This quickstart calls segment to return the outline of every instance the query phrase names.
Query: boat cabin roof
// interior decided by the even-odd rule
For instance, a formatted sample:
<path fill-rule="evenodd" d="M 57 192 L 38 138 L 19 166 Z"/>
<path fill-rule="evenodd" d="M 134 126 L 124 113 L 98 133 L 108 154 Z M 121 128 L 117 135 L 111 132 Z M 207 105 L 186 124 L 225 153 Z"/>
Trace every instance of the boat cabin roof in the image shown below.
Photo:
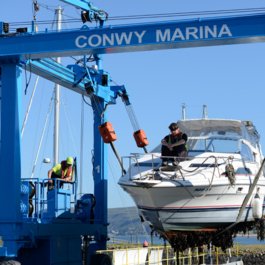
<path fill-rule="evenodd" d="M 219 131 L 217 130 L 226 131 L 234 131 L 240 133 L 241 129 L 241 121 L 236 120 L 232 120 L 202 119 L 195 119 L 193 120 L 181 120 L 177 122 L 178 125 L 181 130 L 186 132 L 191 131 Z"/>
<path fill-rule="evenodd" d="M 250 138 L 257 140 L 259 139 L 259 135 L 255 127 L 251 121 L 230 120 L 222 119 L 191 119 L 189 120 L 181 120 L 177 122 L 178 125 L 181 130 L 190 136 L 196 136 L 213 132 L 220 135 L 224 135 L 229 132 L 237 135 L 243 138 Z"/>

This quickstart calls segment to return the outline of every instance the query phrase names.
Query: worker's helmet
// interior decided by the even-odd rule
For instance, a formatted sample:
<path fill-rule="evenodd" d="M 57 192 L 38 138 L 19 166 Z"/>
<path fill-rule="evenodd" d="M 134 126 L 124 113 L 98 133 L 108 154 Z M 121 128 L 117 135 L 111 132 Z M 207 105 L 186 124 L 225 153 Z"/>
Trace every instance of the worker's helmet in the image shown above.
<path fill-rule="evenodd" d="M 74 160 L 73 157 L 67 157 L 66 162 L 68 165 L 73 165 Z"/>

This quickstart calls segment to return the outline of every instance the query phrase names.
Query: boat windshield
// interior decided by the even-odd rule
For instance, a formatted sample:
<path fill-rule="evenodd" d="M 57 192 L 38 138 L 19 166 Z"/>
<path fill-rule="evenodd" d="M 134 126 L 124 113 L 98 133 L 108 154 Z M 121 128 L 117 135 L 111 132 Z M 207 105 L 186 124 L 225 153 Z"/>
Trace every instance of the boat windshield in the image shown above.
<path fill-rule="evenodd" d="M 188 151 L 188 153 L 190 157 L 195 156 L 201 153 L 208 152 L 222 153 L 241 154 L 241 155 L 245 160 L 250 161 L 254 161 L 255 159 L 253 153 L 247 144 L 239 138 L 234 138 L 214 136 L 210 136 L 212 137 L 190 137 L 187 143 Z"/>
<path fill-rule="evenodd" d="M 239 133 L 233 131 L 227 132 L 229 131 L 212 131 L 210 132 L 197 132 L 195 137 L 191 132 L 191 136 L 188 137 L 187 146 L 188 152 L 188 156 L 191 157 L 207 152 L 223 153 L 230 154 L 240 154 L 245 160 L 250 161 L 254 161 L 255 159 L 251 150 L 248 145 L 244 141 Z M 155 152 L 160 152 L 161 148 L 161 144 L 152 151 Z"/>
<path fill-rule="evenodd" d="M 189 157 L 196 156 L 201 153 L 208 152 L 222 153 L 233 154 L 241 154 L 242 158 L 243 158 L 249 161 L 255 161 L 255 158 L 253 154 L 253 148 L 257 148 L 258 144 L 259 136 L 255 129 L 254 125 L 249 122 L 244 122 L 232 120 L 206 120 L 188 120 L 178 121 L 179 128 L 188 135 L 187 147 L 188 149 L 188 153 Z M 152 151 L 155 152 L 160 152 L 161 148 L 161 144 Z"/>
<path fill-rule="evenodd" d="M 190 137 L 187 143 L 187 146 L 190 154 L 196 152 L 206 152 L 227 153 L 238 153 L 240 149 L 239 148 L 239 144 L 238 139 L 228 138 L 211 137 L 207 138 L 203 137 L 203 138 L 194 137 Z"/>

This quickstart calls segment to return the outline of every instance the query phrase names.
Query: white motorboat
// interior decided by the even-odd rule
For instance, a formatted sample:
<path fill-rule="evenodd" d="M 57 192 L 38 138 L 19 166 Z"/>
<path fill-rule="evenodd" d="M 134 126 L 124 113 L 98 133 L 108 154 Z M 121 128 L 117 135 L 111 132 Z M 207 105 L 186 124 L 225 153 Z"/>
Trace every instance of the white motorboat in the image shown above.
<path fill-rule="evenodd" d="M 181 120 L 177 122 L 180 130 L 188 135 L 187 145 L 188 149 L 188 157 L 176 165 L 161 166 L 161 144 L 150 153 L 144 154 L 134 154 L 123 159 L 124 164 L 128 162 L 128 171 L 120 178 L 119 183 L 125 191 L 130 194 L 138 208 L 141 219 L 150 223 L 151 228 L 170 241 L 171 245 L 181 244 L 175 242 L 191 236 L 190 241 L 201 239 L 198 245 L 209 241 L 213 241 L 222 234 L 229 235 L 228 243 L 220 242 L 215 244 L 224 247 L 231 245 L 232 236 L 241 231 L 245 231 L 254 227 L 258 220 L 262 220 L 264 207 L 265 183 L 263 168 L 264 162 L 259 140 L 259 135 L 253 123 L 249 121 L 214 119 L 196 119 L 192 120 Z M 185 246 L 191 245 L 186 241 Z"/>

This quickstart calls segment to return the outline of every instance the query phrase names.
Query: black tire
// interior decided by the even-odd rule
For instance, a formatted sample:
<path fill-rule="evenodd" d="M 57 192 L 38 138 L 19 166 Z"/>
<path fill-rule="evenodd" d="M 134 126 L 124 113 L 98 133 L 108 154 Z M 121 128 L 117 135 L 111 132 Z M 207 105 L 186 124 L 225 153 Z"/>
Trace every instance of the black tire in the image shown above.
<path fill-rule="evenodd" d="M 107 254 L 96 254 L 92 256 L 91 259 L 91 265 L 112 265 L 112 262 L 110 258 Z"/>

